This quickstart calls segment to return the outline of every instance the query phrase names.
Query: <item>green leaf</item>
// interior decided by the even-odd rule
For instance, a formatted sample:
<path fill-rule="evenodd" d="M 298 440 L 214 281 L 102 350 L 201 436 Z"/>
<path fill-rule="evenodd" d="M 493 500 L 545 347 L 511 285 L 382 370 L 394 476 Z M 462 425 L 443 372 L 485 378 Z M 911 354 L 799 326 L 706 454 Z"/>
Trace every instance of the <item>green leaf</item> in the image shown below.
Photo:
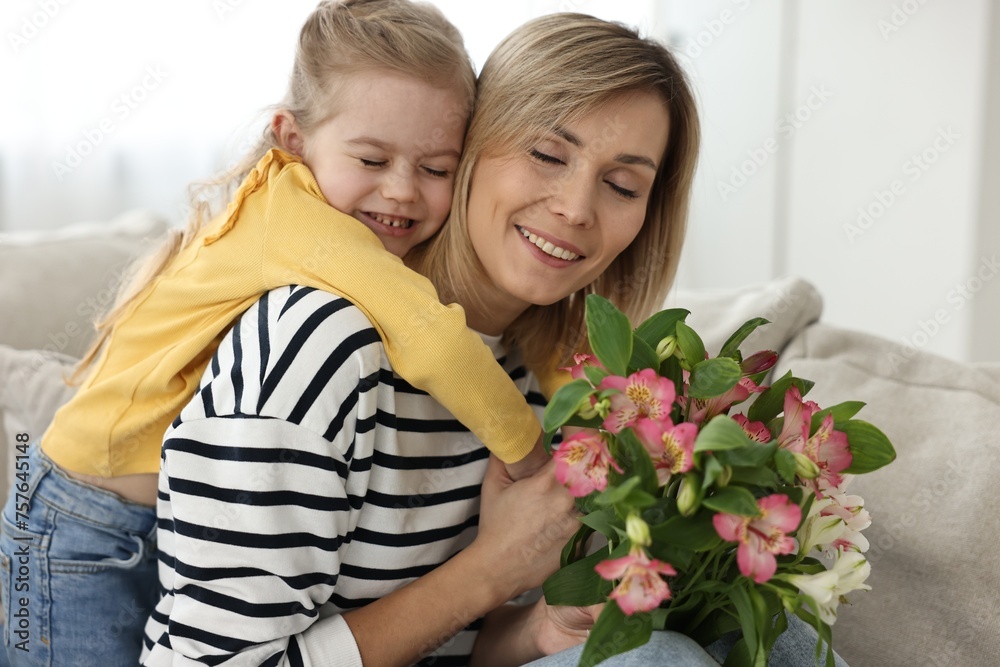
<path fill-rule="evenodd" d="M 711 451 L 715 452 L 741 448 L 751 443 L 743 428 L 732 419 L 725 415 L 717 415 L 703 427 L 696 438 L 694 452 Z"/>
<path fill-rule="evenodd" d="M 674 355 L 663 361 L 660 365 L 659 370 L 659 374 L 663 377 L 673 382 L 677 396 L 682 395 L 683 391 L 683 370 L 679 360 Z"/>
<path fill-rule="evenodd" d="M 695 364 L 691 372 L 689 395 L 694 398 L 706 399 L 723 395 L 735 386 L 742 377 L 742 371 L 738 363 L 727 356 L 704 360 Z"/>
<path fill-rule="evenodd" d="M 649 369 L 658 370 L 660 363 L 659 357 L 654 349 L 640 337 L 636 334 L 633 334 L 632 346 L 632 354 L 628 363 L 629 371 L 633 372 L 644 369 Z"/>
<path fill-rule="evenodd" d="M 613 583 L 600 577 L 593 568 L 608 557 L 608 552 L 603 549 L 559 569 L 544 582 L 543 591 L 546 601 L 552 605 L 586 606 L 603 602 L 613 589 Z M 626 550 L 622 550 L 621 556 L 625 555 Z"/>
<path fill-rule="evenodd" d="M 655 541 L 647 549 L 650 555 L 654 558 L 669 564 L 674 567 L 680 572 L 687 571 L 690 567 L 695 555 L 694 551 L 689 549 L 683 548 L 675 544 L 664 543 Z"/>
<path fill-rule="evenodd" d="M 586 365 L 582 368 L 584 373 L 593 386 L 597 387 L 604 378 L 611 374 L 606 370 L 597 366 L 591 365 Z"/>
<path fill-rule="evenodd" d="M 757 317 L 747 321 L 735 332 L 730 336 L 724 344 L 718 356 L 723 357 L 734 357 L 743 341 L 758 327 L 770 323 L 767 319 Z"/>
<path fill-rule="evenodd" d="M 656 471 L 651 458 L 646 449 L 638 439 L 631 428 L 627 428 L 619 433 L 616 439 L 616 445 L 615 458 L 625 471 L 626 475 L 635 475 L 640 478 L 643 490 L 655 495 L 659 487 Z"/>
<path fill-rule="evenodd" d="M 790 451 L 783 449 L 778 449 L 775 453 L 775 465 L 780 476 L 788 483 L 793 484 L 795 480 L 796 463 L 793 455 Z"/>
<path fill-rule="evenodd" d="M 593 529 L 586 525 L 582 525 L 570 540 L 566 544 L 561 554 L 561 567 L 564 567 L 578 559 L 582 546 L 590 536 L 594 533 Z"/>
<path fill-rule="evenodd" d="M 772 471 L 765 468 L 733 467 L 730 484 L 738 484 L 763 487 L 771 489 L 778 487 L 781 483 L 778 476 Z"/>
<path fill-rule="evenodd" d="M 783 411 L 785 395 L 788 389 L 794 386 L 798 387 L 801 395 L 805 396 L 815 383 L 810 381 L 793 377 L 790 372 L 771 385 L 768 389 L 761 393 L 749 408 L 747 416 L 750 421 L 759 421 L 768 423 Z"/>
<path fill-rule="evenodd" d="M 596 531 L 610 538 L 617 535 L 620 530 L 624 530 L 625 524 L 616 514 L 613 508 L 608 507 L 589 513 L 579 519 L 583 524 L 592 528 Z"/>
<path fill-rule="evenodd" d="M 603 420 L 599 417 L 595 417 L 591 419 L 585 419 L 577 415 L 572 415 L 562 426 L 571 426 L 585 428 L 598 429 L 601 427 Z"/>
<path fill-rule="evenodd" d="M 747 589 L 742 586 L 734 586 L 729 592 L 729 596 L 737 612 L 739 619 L 748 655 L 750 659 L 749 665 L 756 667 L 767 667 L 758 661 L 760 640 L 757 630 L 758 625 L 754 605 Z"/>
<path fill-rule="evenodd" d="M 822 410 L 813 415 L 810 428 L 810 434 L 813 434 L 819 427 L 827 414 L 833 414 L 834 425 L 849 420 L 861 410 L 867 404 L 859 401 L 847 401 Z"/>
<path fill-rule="evenodd" d="M 703 499 L 702 505 L 718 512 L 750 517 L 757 516 L 760 511 L 755 498 L 751 492 L 743 487 L 729 486 L 718 490 L 714 494 Z"/>
<path fill-rule="evenodd" d="M 652 620 L 650 614 L 641 612 L 626 617 L 614 600 L 608 602 L 590 632 L 579 662 L 579 667 L 593 667 L 609 657 L 619 654 L 646 644 L 650 639 L 652 632 Z"/>
<path fill-rule="evenodd" d="M 697 552 L 709 551 L 719 545 L 722 541 L 715 529 L 712 519 L 713 512 L 702 510 L 691 517 L 675 516 L 664 523 L 650 528 L 650 534 L 654 543 L 663 542 L 668 543 Z"/>
<path fill-rule="evenodd" d="M 852 457 L 852 463 L 844 472 L 850 474 L 861 474 L 871 472 L 891 463 L 896 457 L 896 453 L 891 443 L 882 431 L 870 423 L 860 420 L 849 420 L 838 425 L 836 429 L 846 434 Z"/>
<path fill-rule="evenodd" d="M 702 467 L 704 471 L 704 476 L 702 480 L 702 491 L 706 490 L 713 485 L 720 475 L 724 472 L 724 468 L 716 456 L 707 453 L 702 460 Z"/>
<path fill-rule="evenodd" d="M 632 352 L 632 331 L 628 318 L 607 299 L 599 295 L 591 294 L 586 297 L 586 318 L 589 341 L 594 352 L 605 368 L 616 375 L 625 376 Z"/>
<path fill-rule="evenodd" d="M 543 426 L 546 431 L 554 431 L 566 423 L 571 417 L 575 415 L 582 400 L 592 394 L 594 390 L 586 380 L 574 380 L 557 390 L 546 407 L 543 416 Z"/>
<path fill-rule="evenodd" d="M 676 334 L 678 342 L 678 346 L 683 354 L 688 368 L 690 368 L 704 360 L 706 355 L 703 341 L 697 333 L 684 322 L 678 321 L 676 325 Z"/>
<path fill-rule="evenodd" d="M 647 343 L 654 350 L 663 338 L 676 334 L 676 323 L 682 321 L 691 313 L 687 309 L 676 308 L 665 310 L 655 314 L 646 320 L 636 328 L 635 333 Z"/>
<path fill-rule="evenodd" d="M 720 462 L 725 465 L 744 467 L 756 467 L 763 466 L 772 459 L 777 448 L 777 441 L 769 444 L 763 444 L 752 441 L 748 445 L 735 449 L 720 452 L 716 454 Z"/>

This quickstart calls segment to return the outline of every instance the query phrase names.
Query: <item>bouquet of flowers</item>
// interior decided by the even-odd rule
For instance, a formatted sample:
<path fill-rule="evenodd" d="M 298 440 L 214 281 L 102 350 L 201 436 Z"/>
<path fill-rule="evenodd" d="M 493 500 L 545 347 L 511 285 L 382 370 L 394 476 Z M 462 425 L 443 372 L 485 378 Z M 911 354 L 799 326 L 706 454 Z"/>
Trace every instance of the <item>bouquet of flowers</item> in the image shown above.
<path fill-rule="evenodd" d="M 582 526 L 563 551 L 562 567 L 544 583 L 548 604 L 584 606 L 607 602 L 587 639 L 580 665 L 591 665 L 647 642 L 654 628 L 681 631 L 704 645 L 735 629 L 742 633 L 725 664 L 765 667 L 773 643 L 787 625 L 786 613 L 794 613 L 818 630 L 817 662 L 824 643 L 830 645 L 838 605 L 850 591 L 865 589 L 870 567 L 863 555 L 869 544 L 861 532 L 871 523 L 862 498 L 845 492 L 851 476 L 876 470 L 896 458 L 892 444 L 876 426 L 854 418 L 864 403 L 848 401 L 824 409 L 804 398 L 814 383 L 787 374 L 766 387 L 761 384 L 777 360 L 777 353 L 765 350 L 744 358 L 738 347 L 766 319 L 751 319 L 731 335 L 716 357 L 708 358 L 703 341 L 685 322 L 688 310 L 663 310 L 633 329 L 627 317 L 601 296 L 589 295 L 585 306 L 592 355 L 577 355 L 571 382 L 555 393 L 543 416 L 548 441 L 563 426 L 580 427 L 555 449 L 556 475 L 577 499 Z M 602 533 L 608 544 L 587 555 L 587 544 L 595 533 Z M 755 396 L 745 414 L 730 414 L 731 408 Z M 832 651 L 827 651 L 827 665 L 833 665 Z"/>

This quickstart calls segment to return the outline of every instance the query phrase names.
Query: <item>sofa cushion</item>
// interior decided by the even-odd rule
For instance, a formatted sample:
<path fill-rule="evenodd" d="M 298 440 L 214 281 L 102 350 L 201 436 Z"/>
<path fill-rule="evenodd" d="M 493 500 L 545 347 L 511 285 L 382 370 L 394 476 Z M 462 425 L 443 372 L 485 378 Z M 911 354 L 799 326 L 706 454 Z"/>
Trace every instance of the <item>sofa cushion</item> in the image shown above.
<path fill-rule="evenodd" d="M 159 239 L 168 228 L 164 221 L 144 211 L 131 211 L 108 222 L 75 224 L 54 232 L 21 232 L 4 235 L 0 248 L 0 343 L 22 350 L 37 349 L 79 357 L 93 339 L 93 320 L 112 303 L 119 283 L 129 260 L 142 253 Z"/>
<path fill-rule="evenodd" d="M 865 533 L 870 542 L 871 592 L 854 593 L 852 606 L 843 606 L 834 630 L 834 646 L 851 665 L 993 665 L 1000 653 L 1000 572 L 994 562 L 1000 543 L 1000 515 L 992 508 L 1000 464 L 995 432 L 1000 422 L 1000 374 L 995 366 L 976 367 L 920 352 L 880 338 L 815 324 L 796 337 L 785 350 L 775 372 L 788 370 L 817 383 L 807 397 L 824 407 L 846 400 L 862 400 L 868 404 L 857 416 L 880 427 L 896 446 L 897 460 L 882 470 L 854 478 L 849 491 L 864 497 L 874 523 Z"/>
<path fill-rule="evenodd" d="M 73 395 L 75 388 L 68 385 L 65 380 L 73 370 L 75 360 L 64 355 L 49 352 L 17 350 L 0 344 L 0 424 L 0 449 L 5 455 L 0 458 L 0 482 L 5 496 L 14 468 L 13 463 L 18 452 L 15 448 L 17 434 L 27 434 L 29 441 L 37 441 L 48 426 L 57 409 Z"/>
<path fill-rule="evenodd" d="M 670 295 L 664 304 L 665 308 L 682 307 L 692 312 L 686 321 L 701 336 L 710 355 L 716 355 L 727 338 L 745 322 L 753 318 L 762 317 L 772 322 L 757 329 L 740 347 L 746 355 L 767 349 L 780 352 L 785 344 L 809 324 L 818 320 L 822 311 L 822 300 L 816 289 L 805 280 L 795 277 L 785 277 L 761 284 L 749 285 L 734 289 L 678 289 Z"/>

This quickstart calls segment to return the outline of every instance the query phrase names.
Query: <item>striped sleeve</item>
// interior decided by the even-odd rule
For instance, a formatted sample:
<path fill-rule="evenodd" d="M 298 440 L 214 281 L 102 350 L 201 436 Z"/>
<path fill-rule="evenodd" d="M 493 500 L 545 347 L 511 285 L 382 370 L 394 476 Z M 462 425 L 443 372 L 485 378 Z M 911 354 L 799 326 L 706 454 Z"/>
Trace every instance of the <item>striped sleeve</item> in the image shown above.
<path fill-rule="evenodd" d="M 322 609 L 334 593 L 368 486 L 382 349 L 376 332 L 361 313 L 344 300 L 306 287 L 273 291 L 247 312 L 224 340 L 208 369 L 197 394 L 168 432 L 163 445 L 158 498 L 161 600 L 146 626 L 143 665 L 325 665 L 362 666 L 358 649 L 344 618 Z"/>

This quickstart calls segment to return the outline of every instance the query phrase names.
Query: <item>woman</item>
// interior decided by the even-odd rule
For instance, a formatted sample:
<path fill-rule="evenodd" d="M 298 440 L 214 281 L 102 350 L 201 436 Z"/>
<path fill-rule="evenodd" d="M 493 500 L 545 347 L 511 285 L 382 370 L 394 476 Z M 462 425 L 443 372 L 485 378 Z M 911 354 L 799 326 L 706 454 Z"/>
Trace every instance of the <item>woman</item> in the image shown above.
<path fill-rule="evenodd" d="M 555 481 L 550 464 L 533 478 L 512 483 L 495 460 L 437 404 L 393 375 L 376 332 L 360 311 L 331 293 L 293 286 L 272 291 L 246 312 L 220 346 L 197 395 L 168 430 L 163 449 L 158 505 L 163 597 L 147 624 L 142 663 L 152 665 L 197 661 L 214 664 L 407 665 L 434 653 L 421 664 L 521 664 L 584 641 L 594 610 L 503 604 L 539 584 L 556 568 L 561 547 L 576 527 L 571 498 Z M 478 103 L 459 174 L 453 219 L 414 264 L 434 281 L 444 300 L 455 300 L 533 405 L 544 406 L 528 368 L 537 368 L 582 346 L 582 295 L 604 293 L 634 318 L 659 305 L 676 268 L 699 136 L 693 102 L 682 73 L 664 49 L 619 26 L 580 15 L 556 15 L 529 22 L 500 45 L 483 68 Z M 690 640 L 664 632 L 649 649 L 694 664 L 714 664 Z M 639 269 L 649 278 L 640 284 L 630 278 Z"/>

